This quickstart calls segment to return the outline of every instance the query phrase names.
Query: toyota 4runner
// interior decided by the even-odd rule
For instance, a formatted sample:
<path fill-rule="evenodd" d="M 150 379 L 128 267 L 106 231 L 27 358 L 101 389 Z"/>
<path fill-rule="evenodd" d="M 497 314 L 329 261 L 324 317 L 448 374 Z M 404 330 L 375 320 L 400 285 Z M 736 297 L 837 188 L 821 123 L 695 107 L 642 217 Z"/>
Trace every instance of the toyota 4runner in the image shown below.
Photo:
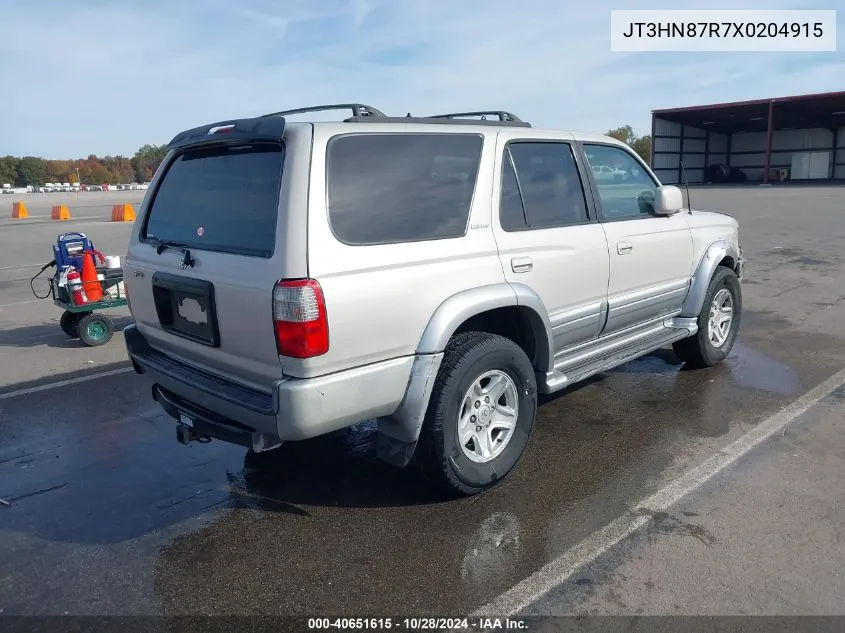
<path fill-rule="evenodd" d="M 135 370 L 153 380 L 152 395 L 177 422 L 177 438 L 184 443 L 215 438 L 261 451 L 377 419 L 376 454 L 394 465 L 416 464 L 427 477 L 459 494 L 474 494 L 494 484 L 513 468 L 526 448 L 534 423 L 538 393 L 551 393 L 672 343 L 679 359 L 697 368 L 718 363 L 730 352 L 740 325 L 742 260 L 735 220 L 724 214 L 687 210 L 678 187 L 663 186 L 631 148 L 609 137 L 535 129 L 508 112 L 462 113 L 425 117 L 391 117 L 370 106 L 354 104 L 306 108 L 205 125 L 176 135 L 149 188 L 133 228 L 124 273 L 134 324 L 125 329 L 125 341 Z M 350 117 L 336 122 L 287 122 L 293 114 L 350 108 Z M 597 178 L 593 166 L 613 169 L 614 179 Z"/>

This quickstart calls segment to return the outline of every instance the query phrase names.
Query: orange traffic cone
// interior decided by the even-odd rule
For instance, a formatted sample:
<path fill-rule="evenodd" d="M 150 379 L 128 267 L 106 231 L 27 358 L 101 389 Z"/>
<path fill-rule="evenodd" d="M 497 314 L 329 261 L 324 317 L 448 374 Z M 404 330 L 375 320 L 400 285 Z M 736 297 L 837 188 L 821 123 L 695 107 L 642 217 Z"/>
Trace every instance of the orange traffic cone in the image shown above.
<path fill-rule="evenodd" d="M 102 287 L 98 279 L 93 253 L 90 251 L 83 252 L 83 260 L 81 276 L 84 291 L 87 297 L 90 302 L 96 302 L 101 300 L 103 295 Z"/>

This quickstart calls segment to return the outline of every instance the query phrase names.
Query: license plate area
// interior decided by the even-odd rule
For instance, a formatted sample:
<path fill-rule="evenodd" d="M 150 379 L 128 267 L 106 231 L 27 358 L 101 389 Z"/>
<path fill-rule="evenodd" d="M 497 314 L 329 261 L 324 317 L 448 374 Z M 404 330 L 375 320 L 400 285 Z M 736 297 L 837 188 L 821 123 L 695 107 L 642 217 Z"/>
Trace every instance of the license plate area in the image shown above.
<path fill-rule="evenodd" d="M 153 295 L 158 318 L 163 329 L 171 334 L 213 347 L 218 347 L 220 343 L 216 312 L 214 287 L 211 282 L 165 273 L 157 273 L 152 277 Z"/>

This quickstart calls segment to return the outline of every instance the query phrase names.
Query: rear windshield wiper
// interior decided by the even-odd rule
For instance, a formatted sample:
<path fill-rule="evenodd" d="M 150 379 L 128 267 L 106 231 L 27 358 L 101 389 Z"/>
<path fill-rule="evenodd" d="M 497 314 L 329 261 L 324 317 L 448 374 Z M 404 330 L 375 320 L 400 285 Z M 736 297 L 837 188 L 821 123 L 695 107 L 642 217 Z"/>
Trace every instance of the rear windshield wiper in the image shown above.
<path fill-rule="evenodd" d="M 193 267 L 194 261 L 187 244 L 177 241 L 163 240 L 159 238 L 152 237 L 148 237 L 149 242 L 155 246 L 157 254 L 161 255 L 163 251 L 169 248 L 174 248 L 183 250 L 184 254 L 183 261 L 182 260 L 183 267 Z"/>
<path fill-rule="evenodd" d="M 159 255 L 168 248 L 177 248 L 184 249 L 188 247 L 184 242 L 180 242 L 168 240 L 163 240 L 159 238 L 148 236 L 147 239 L 150 243 L 156 247 L 156 251 Z"/>

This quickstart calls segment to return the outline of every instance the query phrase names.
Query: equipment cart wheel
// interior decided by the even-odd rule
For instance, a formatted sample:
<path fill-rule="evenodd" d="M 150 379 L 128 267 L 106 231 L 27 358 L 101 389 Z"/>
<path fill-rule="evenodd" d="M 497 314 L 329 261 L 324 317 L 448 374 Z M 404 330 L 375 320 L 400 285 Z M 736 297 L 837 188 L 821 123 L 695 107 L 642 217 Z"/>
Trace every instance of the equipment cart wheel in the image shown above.
<path fill-rule="evenodd" d="M 84 314 L 71 312 L 66 310 L 63 313 L 60 319 L 60 326 L 64 333 L 65 333 L 72 338 L 78 338 L 79 336 L 78 325 Z"/>
<path fill-rule="evenodd" d="M 81 318 L 78 323 L 78 334 L 80 339 L 88 346 L 99 346 L 105 344 L 112 338 L 114 331 L 114 323 L 108 316 L 91 312 Z"/>

